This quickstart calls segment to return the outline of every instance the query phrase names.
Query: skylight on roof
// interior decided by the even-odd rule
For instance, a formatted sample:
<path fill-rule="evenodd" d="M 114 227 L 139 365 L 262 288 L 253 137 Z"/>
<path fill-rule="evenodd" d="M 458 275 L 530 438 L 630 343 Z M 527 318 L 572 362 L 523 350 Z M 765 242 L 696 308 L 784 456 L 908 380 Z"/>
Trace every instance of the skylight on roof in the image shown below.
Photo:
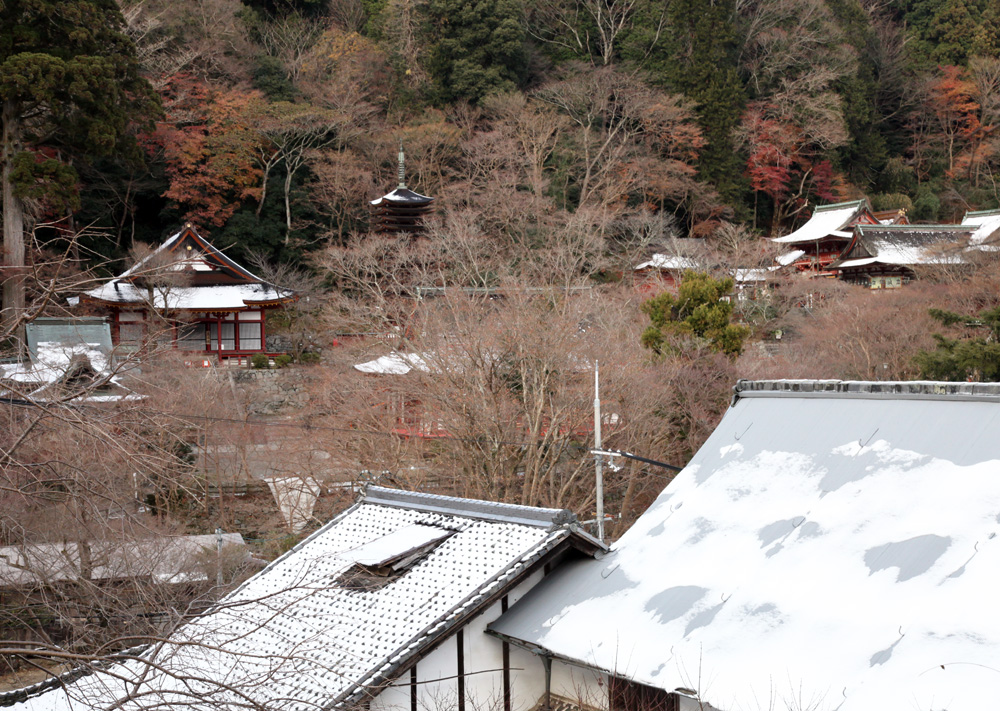
<path fill-rule="evenodd" d="M 395 580 L 449 537 L 454 535 L 455 531 L 429 525 L 411 524 L 345 553 L 345 557 L 354 558 L 354 564 L 346 570 L 340 578 L 340 584 L 349 589 L 363 591 L 378 589 Z"/>

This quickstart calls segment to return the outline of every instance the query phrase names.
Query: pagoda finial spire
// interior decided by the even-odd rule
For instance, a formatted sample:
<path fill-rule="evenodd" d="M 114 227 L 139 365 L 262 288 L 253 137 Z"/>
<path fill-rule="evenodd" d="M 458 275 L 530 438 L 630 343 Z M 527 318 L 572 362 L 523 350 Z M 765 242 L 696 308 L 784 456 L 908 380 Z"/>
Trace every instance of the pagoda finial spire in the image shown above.
<path fill-rule="evenodd" d="M 398 158 L 398 178 L 399 180 L 398 189 L 406 189 L 405 176 L 405 157 L 402 142 L 400 139 Z"/>

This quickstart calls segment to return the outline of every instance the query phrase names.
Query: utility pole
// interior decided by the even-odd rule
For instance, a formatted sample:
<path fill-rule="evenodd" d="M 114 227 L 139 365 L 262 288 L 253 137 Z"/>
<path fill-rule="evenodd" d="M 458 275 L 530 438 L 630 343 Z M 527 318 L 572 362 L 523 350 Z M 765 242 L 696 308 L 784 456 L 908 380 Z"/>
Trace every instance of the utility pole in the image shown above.
<path fill-rule="evenodd" d="M 603 490 L 603 459 L 601 454 L 595 454 L 596 496 L 597 538 L 604 542 L 604 513 Z M 599 390 L 599 363 L 595 360 L 595 383 L 594 418 L 595 450 L 602 450 L 601 417 Z"/>
<path fill-rule="evenodd" d="M 223 531 L 221 527 L 217 527 L 216 530 L 217 556 L 217 570 L 216 583 L 220 588 L 223 584 L 224 580 L 223 578 L 222 559 L 223 537 Z"/>

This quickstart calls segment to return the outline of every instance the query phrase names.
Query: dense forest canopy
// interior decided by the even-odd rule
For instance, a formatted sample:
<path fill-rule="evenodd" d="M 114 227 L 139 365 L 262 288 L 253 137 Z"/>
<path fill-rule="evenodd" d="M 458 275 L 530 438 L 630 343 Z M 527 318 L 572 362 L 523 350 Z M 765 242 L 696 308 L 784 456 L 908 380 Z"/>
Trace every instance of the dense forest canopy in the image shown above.
<path fill-rule="evenodd" d="M 601 228 L 628 214 L 670 215 L 679 236 L 716 236 L 724 225 L 742 222 L 762 236 L 800 224 L 814 204 L 868 195 L 875 209 L 906 208 L 914 221 L 953 220 L 965 211 L 999 205 L 1000 132 L 1000 10 L 989 0 L 563 0 L 541 4 L 512 0 L 144 0 L 21 1 L 4 3 L 5 131 L 17 126 L 25 146 L 6 155 L 4 169 L 16 171 L 19 198 L 38 248 L 57 248 L 69 233 L 79 233 L 85 261 L 123 260 L 136 241 L 156 242 L 185 219 L 193 221 L 240 259 L 255 253 L 272 262 L 298 262 L 321 247 L 345 243 L 368 228 L 367 202 L 394 185 L 396 146 L 402 141 L 409 157 L 408 180 L 421 192 L 436 197 L 440 215 L 461 214 L 488 238 L 536 249 L 580 214 L 600 215 Z M 29 107 L 18 91 L 17 67 L 33 66 L 49 79 L 58 63 L 94 63 L 85 92 L 70 96 L 83 78 Z M 46 18 L 57 28 L 88 27 L 88 32 L 67 43 L 45 34 Z M 34 109 L 48 100 L 46 123 Z M 126 150 L 125 137 L 142 150 Z"/>

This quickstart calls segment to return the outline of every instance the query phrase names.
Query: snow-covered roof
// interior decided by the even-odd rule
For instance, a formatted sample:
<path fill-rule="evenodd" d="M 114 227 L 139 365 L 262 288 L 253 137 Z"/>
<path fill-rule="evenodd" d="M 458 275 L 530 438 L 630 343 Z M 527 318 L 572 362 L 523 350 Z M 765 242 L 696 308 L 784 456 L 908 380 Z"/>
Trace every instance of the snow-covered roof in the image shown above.
<path fill-rule="evenodd" d="M 819 206 L 814 211 L 809 220 L 798 229 L 788 235 L 771 239 L 772 243 L 791 244 L 817 241 L 833 235 L 845 238 L 851 237 L 850 231 L 844 231 L 862 212 L 868 209 L 866 200 L 862 200 Z"/>
<path fill-rule="evenodd" d="M 241 310 L 257 305 L 270 305 L 295 299 L 294 292 L 269 284 L 228 257 L 195 231 L 189 224 L 180 231 L 173 235 L 148 255 L 114 279 L 83 294 L 84 299 L 110 305 L 126 305 L 151 306 L 156 309 L 179 309 L 195 311 L 228 311 Z"/>
<path fill-rule="evenodd" d="M 1000 574 L 1000 384 L 808 381 L 743 382 L 720 424 L 691 461 L 604 558 L 573 563 L 557 570 L 490 626 L 493 630 L 581 664 L 605 670 L 663 689 L 693 688 L 714 708 L 750 708 L 767 698 L 776 706 L 851 711 L 903 707 L 976 711 L 994 704 L 1000 666 L 1000 621 L 996 600 Z"/>
<path fill-rule="evenodd" d="M 834 268 L 847 268 L 875 263 L 906 266 L 923 265 L 960 264 L 964 261 L 962 254 L 969 244 L 971 228 L 961 225 L 879 225 L 875 226 L 858 226 L 858 239 L 845 260 L 834 264 Z"/>
<path fill-rule="evenodd" d="M 131 304 L 145 305 L 151 303 L 155 309 L 183 309 L 199 311 L 239 310 L 256 305 L 287 301 L 293 293 L 262 282 L 258 284 L 236 284 L 201 286 L 153 286 L 151 291 L 126 281 L 114 280 L 85 293 L 91 298 L 106 303 L 126 305 Z"/>
<path fill-rule="evenodd" d="M 419 653 L 437 642 L 547 556 L 575 544 L 592 554 L 601 544 L 574 529 L 575 518 L 569 512 L 409 493 L 371 487 L 360 501 L 241 586 L 211 611 L 184 626 L 165 644 L 150 652 L 156 665 L 128 661 L 16 704 L 13 708 L 51 711 L 88 710 L 113 704 L 124 711 L 161 706 L 208 710 L 222 706 L 267 708 L 274 711 L 353 707 L 359 698 L 386 681 Z M 135 686 L 126 686 L 124 679 L 138 681 L 140 674 L 148 675 Z M 117 704 L 128 688 L 132 699 Z"/>
<path fill-rule="evenodd" d="M 369 202 L 372 206 L 382 205 L 383 201 L 391 203 L 411 204 L 415 206 L 423 205 L 432 202 L 434 198 L 417 193 L 405 187 L 403 188 L 397 188 L 383 196 Z"/>
<path fill-rule="evenodd" d="M 779 255 L 775 260 L 780 266 L 787 266 L 793 263 L 805 254 L 805 251 L 796 249 Z"/>
<path fill-rule="evenodd" d="M 985 211 L 968 212 L 964 215 L 961 225 L 975 227 L 970 240 L 973 245 L 978 245 L 989 242 L 991 243 L 1000 240 L 1000 235 L 997 234 L 1000 229 L 1000 210 L 983 210 Z"/>
<path fill-rule="evenodd" d="M 634 267 L 635 271 L 652 269 L 667 270 L 676 270 L 699 269 L 705 267 L 699 261 L 693 258 L 679 255 L 669 255 L 657 253 L 652 255 L 649 260 Z"/>
<path fill-rule="evenodd" d="M 113 372 L 110 349 L 101 343 L 84 343 L 35 341 L 31 359 L 28 363 L 0 364 L 0 381 L 9 381 L 8 389 L 18 395 L 41 401 L 81 393 L 72 400 L 88 402 L 114 402 L 136 399 L 140 397 L 123 385 L 118 375 Z"/>
<path fill-rule="evenodd" d="M 367 362 L 354 365 L 355 370 L 368 374 L 397 375 L 404 375 L 414 370 L 418 370 L 422 372 L 429 372 L 430 368 L 425 355 L 417 353 L 408 353 L 394 352 Z"/>
<path fill-rule="evenodd" d="M 205 551 L 215 551 L 218 543 L 217 535 L 190 535 L 149 537 L 126 543 L 115 541 L 89 541 L 87 547 L 87 579 L 94 581 L 105 581 L 135 578 L 153 578 L 161 582 L 186 582 L 206 579 L 205 568 L 199 566 L 198 556 Z M 21 545 L 0 547 L 0 587 L 11 588 L 78 580 L 84 576 L 84 566 L 79 545 L 74 542 L 58 543 L 28 543 Z M 226 533 L 221 536 L 224 545 L 244 546 L 244 540 L 239 533 Z"/>
<path fill-rule="evenodd" d="M 766 281 L 771 275 L 775 271 L 781 267 L 776 266 L 764 268 L 736 268 L 731 270 L 734 280 L 738 284 Z"/>

